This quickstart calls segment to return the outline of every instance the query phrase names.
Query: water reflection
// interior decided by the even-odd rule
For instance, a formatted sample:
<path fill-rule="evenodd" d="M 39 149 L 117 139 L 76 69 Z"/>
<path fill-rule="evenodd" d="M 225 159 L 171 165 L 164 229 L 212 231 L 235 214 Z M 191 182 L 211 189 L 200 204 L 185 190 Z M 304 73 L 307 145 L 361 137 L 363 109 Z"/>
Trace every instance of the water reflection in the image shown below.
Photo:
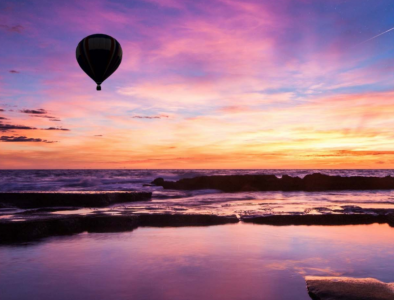
<path fill-rule="evenodd" d="M 232 225 L 204 227 L 164 228 L 139 228 L 132 232 L 113 234 L 83 234 L 71 237 L 51 238 L 39 243 L 28 246 L 0 246 L 0 283 L 1 299 L 171 299 L 273 299 L 308 299 L 303 275 L 326 275 L 364 277 L 372 277 L 388 282 L 394 277 L 394 229 L 386 225 L 312 227 L 302 226 L 274 227 L 239 223 Z"/>
<path fill-rule="evenodd" d="M 86 214 L 99 212 L 106 213 L 112 209 L 122 212 L 145 213 L 193 213 L 223 215 L 230 215 L 234 214 L 238 216 L 245 215 L 280 214 L 302 213 L 309 214 L 319 214 L 334 213 L 339 210 L 340 211 L 346 206 L 356 206 L 367 209 L 394 209 L 394 191 L 349 191 L 327 192 L 251 192 L 229 193 L 221 193 L 210 190 L 210 194 L 205 191 L 184 192 L 186 191 L 177 191 L 180 195 L 181 193 L 194 194 L 183 197 L 167 199 L 157 199 L 154 192 L 152 201 L 116 204 L 111 208 L 81 209 L 69 211 L 60 210 L 52 213 L 57 214 Z"/>

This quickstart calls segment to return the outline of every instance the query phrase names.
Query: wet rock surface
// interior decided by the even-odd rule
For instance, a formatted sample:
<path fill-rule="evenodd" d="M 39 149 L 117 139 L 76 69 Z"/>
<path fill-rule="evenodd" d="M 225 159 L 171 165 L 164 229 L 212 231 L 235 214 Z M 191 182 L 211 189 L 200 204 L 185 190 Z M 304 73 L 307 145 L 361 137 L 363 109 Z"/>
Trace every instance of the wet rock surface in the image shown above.
<path fill-rule="evenodd" d="M 238 223 L 239 219 L 235 215 L 231 216 L 219 216 L 215 215 L 191 214 L 143 214 L 139 216 L 139 221 L 141 226 L 160 227 L 167 227 L 190 226 L 203 226 L 218 225 L 234 223 Z"/>
<path fill-rule="evenodd" d="M 305 278 L 309 295 L 314 300 L 390 300 L 394 299 L 394 283 L 385 283 L 372 278 L 367 278 L 361 279 L 345 277 L 329 277 L 307 276 Z"/>
<path fill-rule="evenodd" d="M 323 225 L 327 226 L 344 225 L 361 225 L 377 223 L 388 223 L 392 227 L 394 227 L 394 215 L 381 215 L 359 214 L 351 215 L 339 214 L 335 215 L 334 214 L 330 215 L 273 215 L 267 216 L 245 217 L 241 218 L 243 222 L 259 224 L 274 225 L 280 226 L 301 225 Z"/>
<path fill-rule="evenodd" d="M 339 190 L 385 190 L 394 189 L 394 177 L 389 176 L 383 177 L 367 177 L 355 176 L 351 177 L 331 176 L 318 173 L 307 175 L 303 178 L 284 175 L 280 178 L 273 175 L 238 175 L 216 176 L 203 176 L 191 178 L 187 178 L 176 181 L 166 181 L 162 178 L 157 178 L 151 183 L 155 185 L 161 186 L 165 189 L 187 190 L 208 189 L 215 189 L 227 192 L 254 191 L 316 191 Z"/>
<path fill-rule="evenodd" d="M 213 196 L 205 195 L 190 199 L 186 198 L 176 199 L 176 195 L 163 199 L 151 199 L 151 193 L 129 192 L 46 192 L 38 193 L 0 193 L 0 203 L 4 203 L 0 211 L 0 243 L 8 243 L 33 240 L 50 236 L 74 234 L 84 232 L 108 232 L 129 231 L 141 226 L 160 227 L 195 226 L 205 226 L 226 224 L 240 222 L 278 226 L 301 225 L 355 225 L 379 223 L 387 223 L 394 228 L 394 209 L 391 203 L 382 204 L 374 203 L 355 205 L 350 202 L 345 205 L 341 205 L 337 203 L 316 201 L 310 204 L 294 199 L 294 195 L 287 195 L 276 201 L 266 198 L 261 200 L 255 199 L 249 194 L 228 194 L 218 193 Z M 342 203 L 342 193 L 336 199 Z M 372 204 L 382 208 L 370 208 Z M 155 182 L 163 183 L 164 179 Z"/>
<path fill-rule="evenodd" d="M 21 221 L 9 220 L 0 220 L 0 243 L 8 243 L 29 241 L 51 236 L 68 235 L 85 232 L 115 232 L 130 231 L 140 226 L 159 227 L 198 226 L 205 226 L 226 224 L 240 222 L 235 216 L 196 215 L 187 214 L 179 215 L 163 215 L 165 214 L 139 215 L 129 214 L 117 215 L 93 214 L 84 216 L 80 215 L 69 215 L 65 216 L 53 215 L 33 215 L 35 216 Z"/>
<path fill-rule="evenodd" d="M 357 206 L 353 206 L 354 212 L 349 205 L 340 213 L 318 214 L 314 215 L 308 214 L 296 213 L 272 215 L 243 215 L 239 217 L 235 215 L 220 215 L 200 213 L 187 213 L 183 211 L 168 213 L 155 212 L 149 213 L 136 213 L 132 210 L 121 208 L 110 208 L 106 211 L 94 210 L 87 214 L 82 215 L 73 210 L 69 210 L 70 214 L 56 214 L 50 209 L 40 209 L 21 212 L 8 219 L 0 219 L 0 243 L 8 243 L 33 240 L 45 237 L 52 236 L 75 234 L 83 232 L 114 232 L 129 231 L 141 226 L 154 227 L 208 226 L 237 223 L 241 221 L 249 223 L 278 226 L 303 225 L 322 225 L 326 226 L 335 225 L 357 225 L 379 223 L 387 223 L 394 228 L 394 210 L 380 209 L 365 209 L 361 211 Z"/>
<path fill-rule="evenodd" d="M 92 192 L 88 193 L 80 192 L 76 193 L 70 192 L 30 192 L 28 193 L 22 192 L 20 193 L 0 193 L 0 207 L 34 208 L 55 207 L 103 207 L 118 203 L 122 203 L 140 201 L 151 200 L 152 192 Z"/>
<path fill-rule="evenodd" d="M 254 215 L 244 215 L 240 217 L 243 222 L 251 223 L 282 226 L 297 225 L 324 225 L 328 226 L 333 225 L 357 225 L 379 223 L 386 223 L 393 227 L 394 227 L 394 209 L 362 209 L 356 206 L 353 207 L 347 206 L 340 210 L 336 210 L 321 214 L 310 214 L 296 213 L 280 214 Z"/>

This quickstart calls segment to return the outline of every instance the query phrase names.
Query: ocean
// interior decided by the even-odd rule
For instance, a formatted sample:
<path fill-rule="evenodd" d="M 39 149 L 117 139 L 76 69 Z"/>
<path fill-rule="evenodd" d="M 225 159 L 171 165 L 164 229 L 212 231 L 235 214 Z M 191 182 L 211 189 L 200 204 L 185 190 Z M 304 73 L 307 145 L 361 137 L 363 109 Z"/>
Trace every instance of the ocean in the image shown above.
<path fill-rule="evenodd" d="M 286 175 L 303 177 L 308 174 L 319 173 L 330 175 L 349 176 L 373 176 L 382 177 L 390 175 L 394 177 L 394 170 L 377 169 L 367 170 L 357 170 L 329 169 L 325 170 L 315 169 L 259 169 L 253 170 L 211 169 L 207 170 L 197 169 L 174 170 L 162 169 L 145 169 L 137 170 L 115 169 L 105 169 L 62 170 L 0 170 L 0 192 L 21 191 L 108 191 L 152 190 L 150 188 L 144 188 L 141 184 L 149 183 L 156 178 L 161 177 L 167 180 L 178 180 L 184 178 L 190 178 L 198 176 L 223 175 L 256 174 L 267 174 L 279 176 Z"/>
<path fill-rule="evenodd" d="M 0 300 L 25 299 L 79 299 L 198 300 L 202 299 L 219 300 L 225 299 L 234 300 L 310 300 L 306 287 L 305 276 L 339 276 L 359 278 L 375 278 L 384 282 L 392 282 L 394 277 L 394 229 L 388 224 L 333 226 L 272 226 L 240 222 L 235 224 L 187 227 L 139 227 L 129 232 L 93 233 L 85 232 L 68 236 L 55 236 L 42 239 L 11 244 L 0 244 Z M 368 208 L 394 208 L 394 191 L 365 191 L 287 192 L 250 192 L 226 193 L 215 190 L 179 191 L 144 185 L 159 177 L 170 180 L 206 175 L 265 174 L 303 176 L 318 172 L 330 175 L 353 176 L 394 176 L 394 170 L 0 170 L 0 192 L 52 191 L 152 191 L 152 200 L 118 204 L 108 208 L 87 208 L 53 211 L 45 214 L 117 214 L 124 210 L 133 213 L 161 213 L 180 214 L 197 213 L 240 216 L 255 215 L 310 213 L 316 214 L 325 213 L 347 206 L 356 206 Z M 22 209 L 0 209 L 0 219 L 11 222 L 24 221 L 29 212 Z"/>
<path fill-rule="evenodd" d="M 394 170 L 281 170 L 200 170 L 192 169 L 188 170 L 0 170 L 0 192 L 53 191 L 152 191 L 152 201 L 147 201 L 114 205 L 117 207 L 131 209 L 136 212 L 163 213 L 173 212 L 182 213 L 210 213 L 220 215 L 252 215 L 306 212 L 304 211 L 319 213 L 323 209 L 330 210 L 339 209 L 343 206 L 350 205 L 366 208 L 394 208 L 394 191 L 385 190 L 359 191 L 292 192 L 275 191 L 271 192 L 248 192 L 226 193 L 215 190 L 202 190 L 190 191 L 166 190 L 161 187 L 151 186 L 144 186 L 159 177 L 173 181 L 185 178 L 208 175 L 265 174 L 273 174 L 279 177 L 286 175 L 303 177 L 308 174 L 321 173 L 329 175 L 352 176 L 375 176 L 382 177 L 390 175 L 394 176 Z M 0 212 L 0 218 L 10 218 L 12 211 Z M 89 209 L 81 209 L 77 211 L 73 210 L 69 212 L 89 213 Z M 60 214 L 70 213 L 61 210 Z"/>

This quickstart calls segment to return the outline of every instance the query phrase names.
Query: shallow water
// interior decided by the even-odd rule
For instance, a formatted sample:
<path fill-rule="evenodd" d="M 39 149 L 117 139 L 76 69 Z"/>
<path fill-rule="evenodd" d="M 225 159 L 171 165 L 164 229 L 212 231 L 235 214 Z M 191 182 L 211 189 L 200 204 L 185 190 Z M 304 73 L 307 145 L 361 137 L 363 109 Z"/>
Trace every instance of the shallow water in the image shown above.
<path fill-rule="evenodd" d="M 308 300 L 304 275 L 340 275 L 352 277 L 373 277 L 386 282 L 394 282 L 394 229 L 386 225 L 330 226 L 288 226 L 280 227 L 239 223 L 240 224 L 205 227 L 159 228 L 139 228 L 132 232 L 96 234 L 83 234 L 67 237 L 50 238 L 34 243 L 0 247 L 0 295 L 2 300 L 19 299 L 145 299 L 165 300 L 235 299 Z"/>

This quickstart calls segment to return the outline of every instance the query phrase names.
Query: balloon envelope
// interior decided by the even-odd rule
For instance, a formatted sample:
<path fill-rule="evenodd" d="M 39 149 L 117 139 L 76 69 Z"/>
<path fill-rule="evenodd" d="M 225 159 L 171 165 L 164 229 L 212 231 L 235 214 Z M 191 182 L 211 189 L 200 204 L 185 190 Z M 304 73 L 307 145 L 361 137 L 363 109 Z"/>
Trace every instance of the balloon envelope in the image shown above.
<path fill-rule="evenodd" d="M 97 90 L 101 90 L 100 86 L 110 75 L 114 73 L 121 63 L 122 57 L 122 49 L 118 41 L 112 37 L 104 34 L 95 34 L 86 37 L 80 41 L 76 49 L 76 58 L 79 65 L 85 73 L 97 83 Z"/>

